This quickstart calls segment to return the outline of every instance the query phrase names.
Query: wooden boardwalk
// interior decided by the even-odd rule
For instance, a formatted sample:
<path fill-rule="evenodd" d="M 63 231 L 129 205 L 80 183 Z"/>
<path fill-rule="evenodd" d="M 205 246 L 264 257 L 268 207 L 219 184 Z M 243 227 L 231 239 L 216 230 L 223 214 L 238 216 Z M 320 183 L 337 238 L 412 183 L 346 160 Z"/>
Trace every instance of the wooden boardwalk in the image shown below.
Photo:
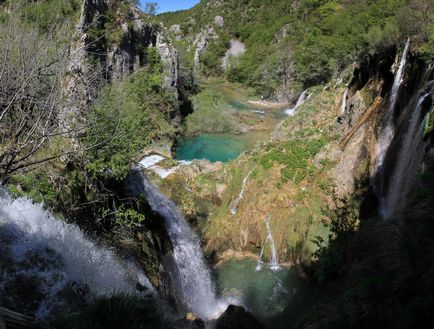
<path fill-rule="evenodd" d="M 47 327 L 39 325 L 35 319 L 35 318 L 24 315 L 7 309 L 0 306 L 0 329 L 50 329 Z"/>

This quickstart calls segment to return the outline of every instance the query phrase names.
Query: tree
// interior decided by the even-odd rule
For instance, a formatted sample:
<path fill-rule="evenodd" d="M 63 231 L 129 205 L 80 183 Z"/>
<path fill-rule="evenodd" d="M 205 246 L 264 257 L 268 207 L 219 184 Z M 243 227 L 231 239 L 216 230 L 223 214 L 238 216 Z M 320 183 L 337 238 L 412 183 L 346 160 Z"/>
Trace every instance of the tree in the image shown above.
<path fill-rule="evenodd" d="M 158 3 L 154 2 L 145 2 L 143 8 L 144 8 L 143 10 L 146 14 L 154 16 L 155 15 L 156 15 L 158 8 Z"/>
<path fill-rule="evenodd" d="M 58 118 L 61 99 L 61 87 L 60 80 L 66 65 L 68 48 L 61 28 L 53 24 L 47 33 L 41 33 L 35 28 L 31 29 L 20 17 L 19 12 L 11 12 L 6 22 L 0 23 L 0 87 L 0 184 L 4 183 L 10 174 L 19 170 L 37 165 L 53 159 L 55 156 L 47 154 L 39 154 L 42 148 L 62 134 L 58 124 Z"/>

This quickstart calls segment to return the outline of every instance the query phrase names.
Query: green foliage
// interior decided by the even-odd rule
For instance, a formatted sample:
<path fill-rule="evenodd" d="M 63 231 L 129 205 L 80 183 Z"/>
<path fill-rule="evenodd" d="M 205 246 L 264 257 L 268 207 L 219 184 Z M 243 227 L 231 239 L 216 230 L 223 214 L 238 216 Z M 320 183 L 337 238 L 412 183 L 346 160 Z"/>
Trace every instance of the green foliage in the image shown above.
<path fill-rule="evenodd" d="M 80 2 L 77 0 L 41 0 L 43 1 L 22 2 L 22 16 L 28 21 L 32 24 L 36 24 L 41 31 L 48 31 L 53 28 L 53 19 L 60 19 L 64 20 L 67 18 L 76 16 L 78 14 L 80 7 Z"/>
<path fill-rule="evenodd" d="M 48 174 L 49 173 L 41 169 L 39 169 L 32 172 L 25 174 L 16 174 L 12 176 L 8 182 L 7 189 L 13 194 L 17 197 L 27 197 L 31 198 L 34 202 L 43 202 L 49 206 L 55 204 L 58 194 L 49 178 Z"/>
<path fill-rule="evenodd" d="M 131 208 L 126 208 L 125 205 L 121 205 L 121 207 L 116 211 L 115 215 L 115 219 L 118 224 L 123 225 L 130 227 L 141 224 L 145 221 L 145 216 L 141 213 Z"/>
<path fill-rule="evenodd" d="M 272 167 L 274 162 L 275 163 L 286 166 L 280 170 L 281 172 L 283 181 L 291 181 L 298 184 L 308 176 L 312 176 L 314 168 L 310 161 L 320 150 L 326 143 L 325 139 L 313 139 L 302 143 L 297 140 L 291 140 L 278 147 L 273 148 L 262 157 L 259 161 L 261 165 L 264 169 L 268 169 Z"/>
<path fill-rule="evenodd" d="M 222 41 L 210 46 L 202 58 L 205 63 L 205 74 L 221 74 L 218 64 L 223 52 L 223 43 L 230 39 L 241 39 L 246 45 L 247 51 L 226 73 L 228 80 L 242 83 L 255 89 L 257 94 L 272 96 L 277 87 L 283 82 L 290 72 L 294 85 L 308 87 L 326 82 L 360 57 L 368 53 L 379 53 L 401 43 L 407 36 L 415 36 L 415 44 L 420 55 L 428 60 L 434 58 L 434 7 L 427 0 L 381 0 L 377 1 L 365 0 L 355 1 L 333 0 L 306 0 L 294 2 L 285 0 L 264 1 L 246 0 L 241 2 L 236 0 L 227 0 L 222 6 L 216 7 L 208 5 L 208 1 L 203 1 L 191 10 L 164 14 L 159 17 L 169 25 L 180 24 L 184 33 L 194 37 L 203 27 L 212 23 L 215 15 L 223 15 L 225 20 L 225 32 L 217 31 L 222 37 Z"/>
<path fill-rule="evenodd" d="M 187 135 L 193 135 L 206 132 L 209 133 L 234 132 L 238 130 L 235 120 L 228 109 L 228 105 L 223 99 L 222 95 L 217 91 L 213 89 L 206 89 L 193 97 L 193 107 L 194 111 L 192 114 L 188 115 L 185 121 L 185 130 Z"/>
<path fill-rule="evenodd" d="M 202 72 L 207 76 L 218 76 L 223 73 L 222 68 L 222 62 L 221 60 L 225 54 L 226 51 L 229 47 L 229 37 L 224 34 L 217 39 L 210 43 L 210 45 L 206 47 L 206 52 L 200 56 L 200 60 Z"/>
<path fill-rule="evenodd" d="M 113 83 L 102 90 L 95 102 L 89 121 L 89 129 L 83 141 L 89 149 L 87 153 L 88 161 L 86 168 L 93 177 L 110 178 L 121 181 L 129 171 L 131 160 L 138 155 L 141 150 L 152 142 L 159 142 L 171 140 L 175 132 L 170 120 L 171 104 L 168 97 L 162 88 L 162 67 L 154 63 L 144 68 L 122 81 Z M 154 49 L 149 49 L 149 57 L 156 60 L 157 56 Z"/>

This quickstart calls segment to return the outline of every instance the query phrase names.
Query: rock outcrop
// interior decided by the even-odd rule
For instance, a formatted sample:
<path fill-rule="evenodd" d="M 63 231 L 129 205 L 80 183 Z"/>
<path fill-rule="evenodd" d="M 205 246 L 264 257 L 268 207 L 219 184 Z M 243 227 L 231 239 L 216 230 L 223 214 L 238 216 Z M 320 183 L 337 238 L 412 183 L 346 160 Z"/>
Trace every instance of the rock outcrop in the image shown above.
<path fill-rule="evenodd" d="M 214 21 L 215 26 L 221 28 L 224 26 L 224 18 L 221 16 L 215 16 Z"/>
<path fill-rule="evenodd" d="M 231 62 L 231 58 L 236 58 L 244 54 L 246 50 L 245 44 L 240 41 L 240 40 L 239 40 L 234 39 L 230 40 L 230 47 L 226 52 L 224 57 L 222 60 L 222 66 L 223 70 L 226 70 L 229 66 Z"/>
<path fill-rule="evenodd" d="M 219 38 L 218 34 L 216 32 L 212 26 L 206 26 L 195 38 L 194 43 L 193 41 L 193 46 L 195 50 L 194 55 L 194 63 L 197 67 L 200 63 L 200 55 L 205 52 L 207 47 L 212 40 L 215 40 Z"/>
<path fill-rule="evenodd" d="M 164 72 L 164 85 L 167 90 L 171 92 L 178 98 L 178 77 L 179 67 L 177 50 L 171 45 L 168 39 L 162 32 L 157 35 L 156 45 L 158 52 L 163 63 Z"/>
<path fill-rule="evenodd" d="M 250 313 L 246 311 L 243 307 L 239 306 L 230 305 L 227 309 L 219 318 L 216 325 L 216 329 L 266 329 L 266 326 L 260 322 Z"/>
<path fill-rule="evenodd" d="M 61 125 L 66 132 L 79 126 L 83 117 L 83 113 L 87 112 L 96 94 L 103 83 L 119 79 L 134 72 L 147 63 L 147 48 L 154 47 L 160 56 L 163 63 L 164 73 L 164 86 L 172 95 L 175 102 L 178 98 L 178 56 L 176 50 L 165 36 L 165 30 L 161 25 L 157 25 L 144 21 L 144 17 L 137 8 L 132 6 L 127 12 L 121 12 L 121 8 L 117 8 L 115 21 L 111 22 L 110 30 L 107 30 L 105 18 L 110 10 L 108 0 L 85 0 L 82 5 L 80 21 L 76 29 L 76 40 L 70 47 L 70 60 L 64 77 L 62 81 L 62 88 L 64 103 L 63 110 L 61 114 Z"/>

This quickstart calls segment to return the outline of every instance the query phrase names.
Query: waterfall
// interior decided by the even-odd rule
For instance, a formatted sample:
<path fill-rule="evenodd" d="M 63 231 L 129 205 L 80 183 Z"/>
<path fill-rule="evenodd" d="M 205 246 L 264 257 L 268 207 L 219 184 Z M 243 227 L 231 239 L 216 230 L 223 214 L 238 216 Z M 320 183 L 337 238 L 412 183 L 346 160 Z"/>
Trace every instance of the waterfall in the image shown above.
<path fill-rule="evenodd" d="M 136 284 L 139 283 L 153 292 L 152 286 L 143 272 L 133 263 L 120 260 L 113 251 L 98 246 L 87 238 L 77 226 L 58 220 L 43 208 L 43 204 L 37 204 L 26 198 L 14 199 L 4 191 L 0 190 L 0 252 L 2 256 L 2 260 L 6 262 L 0 270 L 0 295 L 6 296 L 3 291 L 15 284 L 18 276 L 34 282 L 42 296 L 35 315 L 39 318 L 44 318 L 50 315 L 54 308 L 63 308 L 65 302 L 61 294 L 73 287 L 86 291 L 87 297 L 108 296 L 116 292 L 136 293 Z"/>
<path fill-rule="evenodd" d="M 271 255 L 270 259 L 269 266 L 272 271 L 278 271 L 280 270 L 280 266 L 278 262 L 277 252 L 269 223 L 271 219 L 271 215 L 270 217 L 269 215 L 265 221 L 266 226 L 267 234 L 266 238 L 262 246 L 261 250 L 256 269 L 256 271 L 260 271 L 262 268 L 263 262 L 262 260 L 264 252 L 265 247 L 267 244 L 267 242 L 269 242 L 271 251 Z"/>
<path fill-rule="evenodd" d="M 377 148 L 376 173 L 377 172 L 381 171 L 387 150 L 395 134 L 394 123 L 393 121 L 395 108 L 398 97 L 399 88 L 402 82 L 403 75 L 410 46 L 410 39 L 408 39 L 405 46 L 400 62 L 397 72 L 396 71 L 394 82 L 392 87 L 388 111 L 386 113 L 383 120 L 383 127 L 379 136 Z"/>
<path fill-rule="evenodd" d="M 234 215 L 237 213 L 237 210 L 239 202 L 243 199 L 244 194 L 247 184 L 248 179 L 252 172 L 251 170 L 244 178 L 242 183 L 242 187 L 240 192 L 238 196 L 235 200 L 231 202 L 230 209 L 231 214 Z"/>
<path fill-rule="evenodd" d="M 302 92 L 302 93 L 299 97 L 297 101 L 295 106 L 292 108 L 285 110 L 285 113 L 289 116 L 294 116 L 297 109 L 299 107 L 302 105 L 303 105 L 307 98 L 308 94 L 307 95 L 307 90 L 306 90 Z"/>
<path fill-rule="evenodd" d="M 152 209 L 164 219 L 166 228 L 173 245 L 173 258 L 174 264 L 169 272 L 175 288 L 187 305 L 188 309 L 204 320 L 214 319 L 224 312 L 229 304 L 238 303 L 235 301 L 224 300 L 218 298 L 216 294 L 216 288 L 213 282 L 210 270 L 207 266 L 201 250 L 199 238 L 196 235 L 190 228 L 172 200 L 164 196 L 147 178 L 143 178 L 143 184 L 144 194 Z"/>
<path fill-rule="evenodd" d="M 341 114 L 344 114 L 346 109 L 347 99 L 348 94 L 349 90 L 350 89 L 346 88 L 344 93 L 343 95 L 341 109 Z"/>
<path fill-rule="evenodd" d="M 427 98 L 432 96 L 434 92 L 434 81 L 431 81 L 417 96 L 416 103 L 411 102 L 407 111 L 411 111 L 409 124 L 403 136 L 403 139 L 399 149 L 395 166 L 393 172 L 389 174 L 391 177 L 390 182 L 384 197 L 381 201 L 381 207 L 380 211 L 383 218 L 388 218 L 400 207 L 405 203 L 405 199 L 409 191 L 408 190 L 411 186 L 411 181 L 416 174 L 423 159 L 423 135 L 425 122 L 424 121 L 423 105 Z"/>

